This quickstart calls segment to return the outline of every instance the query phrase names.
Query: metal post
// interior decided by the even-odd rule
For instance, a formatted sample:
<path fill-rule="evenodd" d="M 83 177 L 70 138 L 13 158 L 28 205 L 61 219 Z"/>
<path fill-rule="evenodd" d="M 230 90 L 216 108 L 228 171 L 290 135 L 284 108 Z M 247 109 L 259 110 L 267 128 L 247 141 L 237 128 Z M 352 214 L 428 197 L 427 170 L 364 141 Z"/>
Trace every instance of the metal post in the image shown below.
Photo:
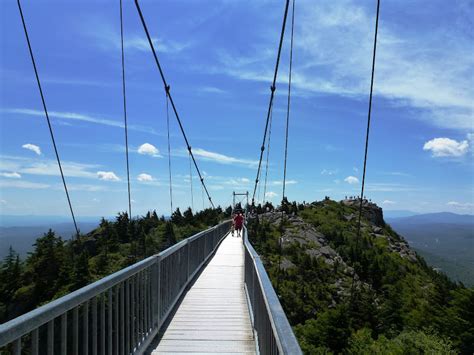
<path fill-rule="evenodd" d="M 121 283 L 120 286 L 120 321 L 119 319 L 120 325 L 120 354 L 124 355 L 125 349 L 125 336 L 124 329 L 125 325 L 124 310 L 124 283 Z"/>
<path fill-rule="evenodd" d="M 130 352 L 130 324 L 131 320 L 130 315 L 130 281 L 128 278 L 125 283 L 125 325 L 126 329 L 125 330 L 125 351 L 128 355 Z"/>
<path fill-rule="evenodd" d="M 106 354 L 106 332 L 105 313 L 105 294 L 103 294 L 101 298 L 101 304 L 100 308 L 101 318 L 101 349 L 100 353 L 104 355 Z"/>
<path fill-rule="evenodd" d="M 88 339 L 89 331 L 89 324 L 88 315 L 89 311 L 88 307 L 89 305 L 88 301 L 86 301 L 83 306 L 83 349 L 82 353 L 86 355 L 88 355 L 89 345 Z"/>
<path fill-rule="evenodd" d="M 47 354 L 49 355 L 53 355 L 54 353 L 54 320 L 52 320 L 48 322 L 47 329 Z"/>
<path fill-rule="evenodd" d="M 78 306 L 73 309 L 73 354 L 78 355 L 79 353 L 79 306 Z"/>
<path fill-rule="evenodd" d="M 61 354 L 67 354 L 67 312 L 65 312 L 61 317 Z"/>
<path fill-rule="evenodd" d="M 39 351 L 39 331 L 37 327 L 32 333 L 31 344 L 32 352 L 31 350 L 32 355 L 38 355 Z"/>
<path fill-rule="evenodd" d="M 107 329 L 108 337 L 107 335 L 108 341 L 108 354 L 111 355 L 113 354 L 113 291 L 111 287 L 108 291 L 108 324 Z"/>
<path fill-rule="evenodd" d="M 97 335 L 98 331 L 97 320 L 97 299 L 95 296 L 92 300 L 92 353 L 93 355 L 97 355 Z"/>

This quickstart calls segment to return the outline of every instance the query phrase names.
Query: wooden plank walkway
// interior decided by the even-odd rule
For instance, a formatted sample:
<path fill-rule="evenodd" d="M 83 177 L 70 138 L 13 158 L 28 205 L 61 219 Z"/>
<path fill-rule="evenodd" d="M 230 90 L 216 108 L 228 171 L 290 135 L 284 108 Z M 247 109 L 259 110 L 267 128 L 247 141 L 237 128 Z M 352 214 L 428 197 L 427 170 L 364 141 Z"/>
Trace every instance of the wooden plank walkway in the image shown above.
<path fill-rule="evenodd" d="M 211 354 L 256 354 L 255 345 L 248 307 L 244 289 L 244 249 L 242 239 L 229 234 L 220 245 L 214 256 L 185 296 L 161 338 L 157 346 L 151 353 L 155 355 L 160 354 Z"/>

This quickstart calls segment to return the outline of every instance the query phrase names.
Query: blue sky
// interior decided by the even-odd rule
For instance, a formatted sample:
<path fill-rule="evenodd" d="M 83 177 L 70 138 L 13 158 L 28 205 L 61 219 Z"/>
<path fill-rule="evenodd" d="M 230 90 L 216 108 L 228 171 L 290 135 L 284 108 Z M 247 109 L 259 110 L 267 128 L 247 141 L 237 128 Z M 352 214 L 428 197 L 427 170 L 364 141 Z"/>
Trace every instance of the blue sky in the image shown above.
<path fill-rule="evenodd" d="M 474 213 L 473 131 L 474 79 L 473 4 L 468 1 L 408 1 L 382 0 L 366 190 L 366 195 L 385 209 L 425 212 L 442 211 Z M 182 120 L 214 201 L 224 206 L 231 203 L 233 191 L 252 191 L 266 114 L 282 16 L 285 1 L 148 1 L 142 0 L 141 5 Z M 23 7 L 74 209 L 78 216 L 111 215 L 127 208 L 127 196 L 121 87 L 119 1 L 25 1 Z M 376 1 L 310 1 L 298 0 L 296 6 L 293 91 L 290 131 L 287 194 L 291 200 L 312 201 L 328 195 L 335 199 L 358 194 L 360 187 L 371 64 L 371 55 Z M 0 164 L 0 210 L 2 214 L 68 215 L 68 211 L 27 48 L 16 3 L 3 1 L 1 5 L 0 110 L 1 123 Z M 152 209 L 169 214 L 165 94 L 133 2 L 124 1 L 125 43 L 132 195 L 134 215 Z M 281 197 L 289 49 L 287 35 L 277 84 L 267 194 L 276 203 Z M 172 115 L 171 140 L 175 206 L 190 206 L 189 162 L 177 123 Z M 194 172 L 194 208 L 203 208 L 201 190 Z"/>

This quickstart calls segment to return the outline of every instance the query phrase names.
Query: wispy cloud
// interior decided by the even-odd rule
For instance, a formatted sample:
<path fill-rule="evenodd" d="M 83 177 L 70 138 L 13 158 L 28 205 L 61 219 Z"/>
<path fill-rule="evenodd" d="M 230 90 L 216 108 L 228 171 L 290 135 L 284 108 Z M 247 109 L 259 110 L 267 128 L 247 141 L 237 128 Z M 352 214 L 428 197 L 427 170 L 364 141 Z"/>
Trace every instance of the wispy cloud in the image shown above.
<path fill-rule="evenodd" d="M 47 189 L 51 187 L 51 185 L 42 183 L 38 183 L 34 182 L 17 180 L 0 180 L 0 187 L 3 188 L 8 188 L 29 189 Z"/>
<path fill-rule="evenodd" d="M 400 192 L 415 191 L 419 191 L 422 189 L 418 187 L 408 186 L 404 184 L 392 183 L 371 183 L 366 185 L 366 191 L 371 192 Z"/>
<path fill-rule="evenodd" d="M 120 120 L 115 120 L 107 119 L 80 113 L 66 112 L 48 111 L 50 118 L 55 118 L 61 120 L 79 121 L 119 128 L 124 128 L 124 123 Z M 20 108 L 10 108 L 8 109 L 3 109 L 0 111 L 6 113 L 23 115 L 44 117 L 44 111 L 34 109 Z M 128 125 L 128 129 L 141 132 L 145 132 L 153 134 L 157 134 L 153 128 L 139 125 L 135 125 L 131 124 L 133 125 Z"/>
<path fill-rule="evenodd" d="M 215 163 L 231 165 L 233 164 L 245 166 L 250 167 L 255 167 L 258 163 L 258 161 L 233 157 L 219 153 L 209 151 L 199 148 L 193 148 L 193 154 L 197 157 L 203 160 L 215 162 Z M 180 155 L 187 154 L 184 150 L 180 152 Z"/>
<path fill-rule="evenodd" d="M 464 202 L 451 201 L 447 203 L 448 206 L 461 209 L 470 209 L 474 208 L 474 203 Z"/>
<path fill-rule="evenodd" d="M 58 167 L 57 162 L 50 160 L 39 162 L 35 162 L 27 166 L 20 168 L 19 171 L 24 174 L 39 175 L 55 176 L 59 176 L 60 172 Z M 90 178 L 94 178 L 95 174 L 87 169 L 97 166 L 94 165 L 77 163 L 75 162 L 68 162 L 66 161 L 62 163 L 63 172 L 65 176 L 72 177 Z"/>
<path fill-rule="evenodd" d="M 20 179 L 21 177 L 21 175 L 19 173 L 15 172 L 2 172 L 4 173 L 0 173 L 0 177 L 1 176 L 8 178 Z"/>
<path fill-rule="evenodd" d="M 120 32 L 113 26 L 101 19 L 100 20 L 92 19 L 90 24 L 82 31 L 86 36 L 93 39 L 98 47 L 105 50 L 113 50 L 117 51 L 121 50 L 121 41 Z M 155 48 L 158 52 L 165 53 L 178 53 L 192 46 L 192 42 L 188 41 L 184 42 L 155 37 L 152 37 L 152 41 Z M 146 52 L 150 52 L 150 46 L 145 34 L 127 33 L 124 37 L 124 48 L 129 53 L 133 51 Z"/>
<path fill-rule="evenodd" d="M 59 176 L 60 174 L 56 160 L 42 158 L 30 158 L 5 155 L 0 155 L 0 170 L 5 170 L 14 171 L 20 174 L 27 175 L 52 176 Z M 95 171 L 101 166 L 96 164 L 86 164 L 69 161 L 62 161 L 62 166 L 64 174 L 67 177 L 87 178 L 94 179 L 97 177 Z"/>
<path fill-rule="evenodd" d="M 32 151 L 38 155 L 41 155 L 41 150 L 39 146 L 29 143 L 22 145 L 22 148 Z"/>
<path fill-rule="evenodd" d="M 464 33 L 441 27 L 433 31 L 429 28 L 423 31 L 411 29 L 385 18 L 380 25 L 376 70 L 375 93 L 389 100 L 395 105 L 402 105 L 412 108 L 413 117 L 440 127 L 461 130 L 472 130 L 474 102 L 474 88 L 472 81 L 474 70 L 474 58 L 472 54 L 472 38 Z M 353 0 L 339 1 L 301 2 L 295 38 L 295 49 L 298 53 L 299 63 L 295 65 L 292 82 L 296 95 L 307 96 L 326 94 L 366 100 L 369 87 L 374 20 L 373 10 L 368 8 L 365 3 Z M 236 58 L 230 53 L 219 54 L 220 65 L 213 70 L 241 80 L 270 82 L 272 74 L 271 70 L 275 54 L 275 49 L 268 51 L 269 42 L 275 40 L 273 36 L 262 42 L 260 48 L 243 58 Z M 281 70 L 280 82 L 288 81 L 287 74 Z"/>
<path fill-rule="evenodd" d="M 270 185 L 277 186 L 281 186 L 283 185 L 283 181 L 281 180 L 270 181 Z M 285 183 L 286 186 L 290 185 L 294 185 L 298 183 L 296 180 L 286 180 Z"/>
<path fill-rule="evenodd" d="M 220 88 L 212 86 L 206 86 L 201 88 L 200 87 L 200 91 L 205 93 L 216 94 L 225 94 L 228 92 Z"/>
<path fill-rule="evenodd" d="M 321 171 L 321 175 L 330 175 L 328 176 L 334 175 L 338 173 L 338 170 L 324 169 Z"/>

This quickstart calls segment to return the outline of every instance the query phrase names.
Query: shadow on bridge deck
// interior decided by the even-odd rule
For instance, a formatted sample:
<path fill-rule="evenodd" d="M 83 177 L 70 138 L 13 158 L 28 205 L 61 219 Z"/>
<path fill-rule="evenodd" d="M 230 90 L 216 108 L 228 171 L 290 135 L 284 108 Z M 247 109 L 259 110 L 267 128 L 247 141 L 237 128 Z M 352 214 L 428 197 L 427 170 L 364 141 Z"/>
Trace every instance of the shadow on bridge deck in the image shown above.
<path fill-rule="evenodd" d="M 247 301 L 244 289 L 244 247 L 241 238 L 233 237 L 230 233 L 222 242 L 215 254 L 187 292 L 169 320 L 167 325 L 148 349 L 147 354 L 186 353 L 224 353 L 256 354 L 256 349 Z"/>

